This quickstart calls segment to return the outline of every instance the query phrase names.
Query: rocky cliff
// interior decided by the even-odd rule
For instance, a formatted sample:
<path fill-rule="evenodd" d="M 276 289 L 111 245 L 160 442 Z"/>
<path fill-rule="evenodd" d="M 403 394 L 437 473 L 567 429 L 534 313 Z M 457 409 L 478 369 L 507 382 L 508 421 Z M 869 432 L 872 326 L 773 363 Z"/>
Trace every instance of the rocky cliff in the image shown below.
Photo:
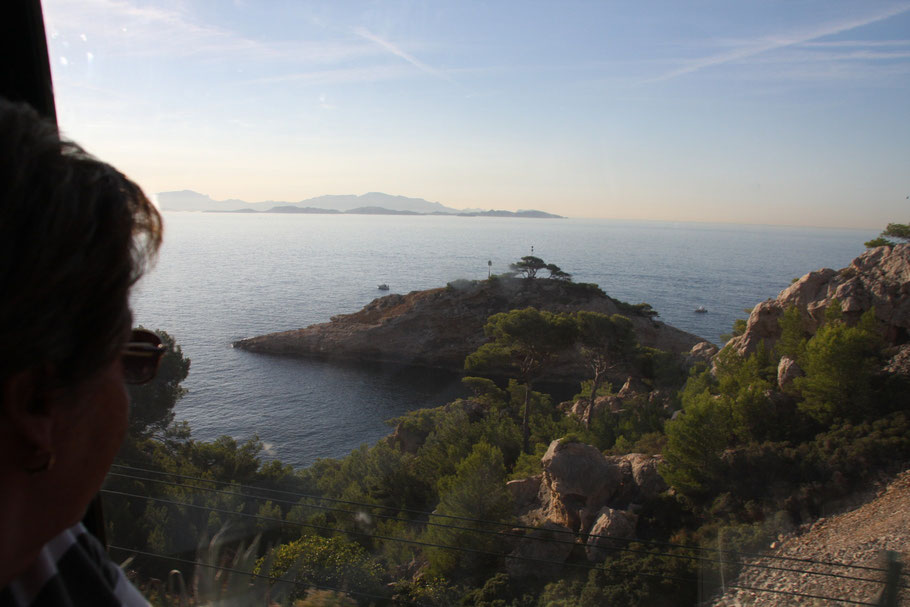
<path fill-rule="evenodd" d="M 800 310 L 804 325 L 811 334 L 822 324 L 826 310 L 836 298 L 841 305 L 847 321 L 858 319 L 864 312 L 874 307 L 875 313 L 883 328 L 886 343 L 896 346 L 907 344 L 910 334 L 910 244 L 871 248 L 858 257 L 847 267 L 840 270 L 824 269 L 808 273 L 780 293 L 777 298 L 765 301 L 753 308 L 744 333 L 728 342 L 728 346 L 745 355 L 753 353 L 761 342 L 771 348 L 780 337 L 781 331 L 778 321 L 785 310 L 793 305 Z"/>
<path fill-rule="evenodd" d="M 639 340 L 643 345 L 681 354 L 686 353 L 703 339 L 635 312 L 634 307 L 610 298 L 595 286 L 548 279 L 498 279 L 482 281 L 457 281 L 444 288 L 412 292 L 406 295 L 393 294 L 376 299 L 356 313 L 336 316 L 329 322 L 297 330 L 269 334 L 237 341 L 234 346 L 253 352 L 344 360 L 386 362 L 461 370 L 466 356 L 485 342 L 483 327 L 489 315 L 530 306 L 554 312 L 569 312 L 587 310 L 609 314 L 624 314 L 632 320 Z"/>

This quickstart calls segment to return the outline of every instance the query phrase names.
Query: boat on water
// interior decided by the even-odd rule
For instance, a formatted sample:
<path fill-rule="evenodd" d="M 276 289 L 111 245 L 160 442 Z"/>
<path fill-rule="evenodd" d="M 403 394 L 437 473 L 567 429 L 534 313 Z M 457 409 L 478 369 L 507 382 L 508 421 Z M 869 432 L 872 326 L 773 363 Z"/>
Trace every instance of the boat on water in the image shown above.
<path fill-rule="evenodd" d="M 696 313 L 706 313 L 709 311 L 703 306 L 699 306 L 693 311 Z"/>
<path fill-rule="evenodd" d="M 384 291 L 388 291 L 390 289 L 389 288 L 388 284 L 383 283 L 378 285 L 378 290 Z"/>

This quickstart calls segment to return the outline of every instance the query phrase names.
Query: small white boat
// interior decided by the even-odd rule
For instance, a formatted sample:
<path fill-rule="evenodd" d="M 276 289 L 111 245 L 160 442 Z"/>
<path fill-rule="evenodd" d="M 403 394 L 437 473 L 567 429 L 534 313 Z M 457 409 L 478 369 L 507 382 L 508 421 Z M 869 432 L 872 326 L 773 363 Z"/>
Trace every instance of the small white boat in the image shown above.
<path fill-rule="evenodd" d="M 389 288 L 388 284 L 383 283 L 383 284 L 378 285 L 378 290 L 384 291 L 388 291 L 390 289 Z"/>
<path fill-rule="evenodd" d="M 706 313 L 709 311 L 703 306 L 699 306 L 693 311 L 696 313 Z"/>

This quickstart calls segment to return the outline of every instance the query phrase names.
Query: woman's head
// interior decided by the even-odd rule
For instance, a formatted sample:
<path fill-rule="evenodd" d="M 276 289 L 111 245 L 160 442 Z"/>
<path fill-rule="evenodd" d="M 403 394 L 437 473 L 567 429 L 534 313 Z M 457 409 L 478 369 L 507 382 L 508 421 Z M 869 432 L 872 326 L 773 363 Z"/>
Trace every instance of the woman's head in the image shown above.
<path fill-rule="evenodd" d="M 120 355 L 130 331 L 129 293 L 161 243 L 161 217 L 138 186 L 112 167 L 91 157 L 74 143 L 60 140 L 54 124 L 41 120 L 32 109 L 0 100 L 0 351 L 0 495 L 0 538 L 0 587 L 47 539 L 77 521 L 100 484 L 126 431 L 128 402 L 123 382 Z"/>
<path fill-rule="evenodd" d="M 38 370 L 55 386 L 72 384 L 90 376 L 117 355 L 130 326 L 128 293 L 161 242 L 161 223 L 159 215 L 138 186 L 110 166 L 91 157 L 75 144 L 60 140 L 53 124 L 39 119 L 34 111 L 25 106 L 1 103 L 0 118 L 0 322 L 0 380 L 26 369 Z"/>

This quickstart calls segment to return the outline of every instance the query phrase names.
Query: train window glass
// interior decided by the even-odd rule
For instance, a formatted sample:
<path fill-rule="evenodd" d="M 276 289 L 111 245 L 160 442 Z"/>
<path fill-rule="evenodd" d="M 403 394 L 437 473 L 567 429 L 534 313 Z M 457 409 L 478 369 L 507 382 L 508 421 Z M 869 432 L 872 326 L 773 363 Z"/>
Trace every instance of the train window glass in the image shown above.
<path fill-rule="evenodd" d="M 900 394 L 901 374 L 878 371 L 905 344 L 908 326 L 874 311 L 900 304 L 884 294 L 893 284 L 863 277 L 882 255 L 900 256 L 901 247 L 877 249 L 879 257 L 849 266 L 887 224 L 906 220 L 910 90 L 910 10 L 904 4 L 661 2 L 647 6 L 606 3 L 212 2 L 178 0 L 44 0 L 45 23 L 59 122 L 64 133 L 138 181 L 165 215 L 166 239 L 156 267 L 133 293 L 134 317 L 170 346 L 156 383 L 133 388 L 133 427 L 104 489 L 105 517 L 116 558 L 133 556 L 130 566 L 144 592 L 158 596 L 186 593 L 199 602 L 245 586 L 223 580 L 289 577 L 299 598 L 312 593 L 344 594 L 357 604 L 598 604 L 660 596 L 691 604 L 738 581 L 748 587 L 758 555 L 863 487 L 863 476 L 842 455 L 854 452 L 876 470 L 893 471 L 884 455 L 906 424 L 888 395 Z M 791 281 L 819 268 L 847 269 L 798 280 L 789 297 L 754 308 L 790 286 Z M 884 240 L 907 241 L 910 230 L 898 222 Z"/>

